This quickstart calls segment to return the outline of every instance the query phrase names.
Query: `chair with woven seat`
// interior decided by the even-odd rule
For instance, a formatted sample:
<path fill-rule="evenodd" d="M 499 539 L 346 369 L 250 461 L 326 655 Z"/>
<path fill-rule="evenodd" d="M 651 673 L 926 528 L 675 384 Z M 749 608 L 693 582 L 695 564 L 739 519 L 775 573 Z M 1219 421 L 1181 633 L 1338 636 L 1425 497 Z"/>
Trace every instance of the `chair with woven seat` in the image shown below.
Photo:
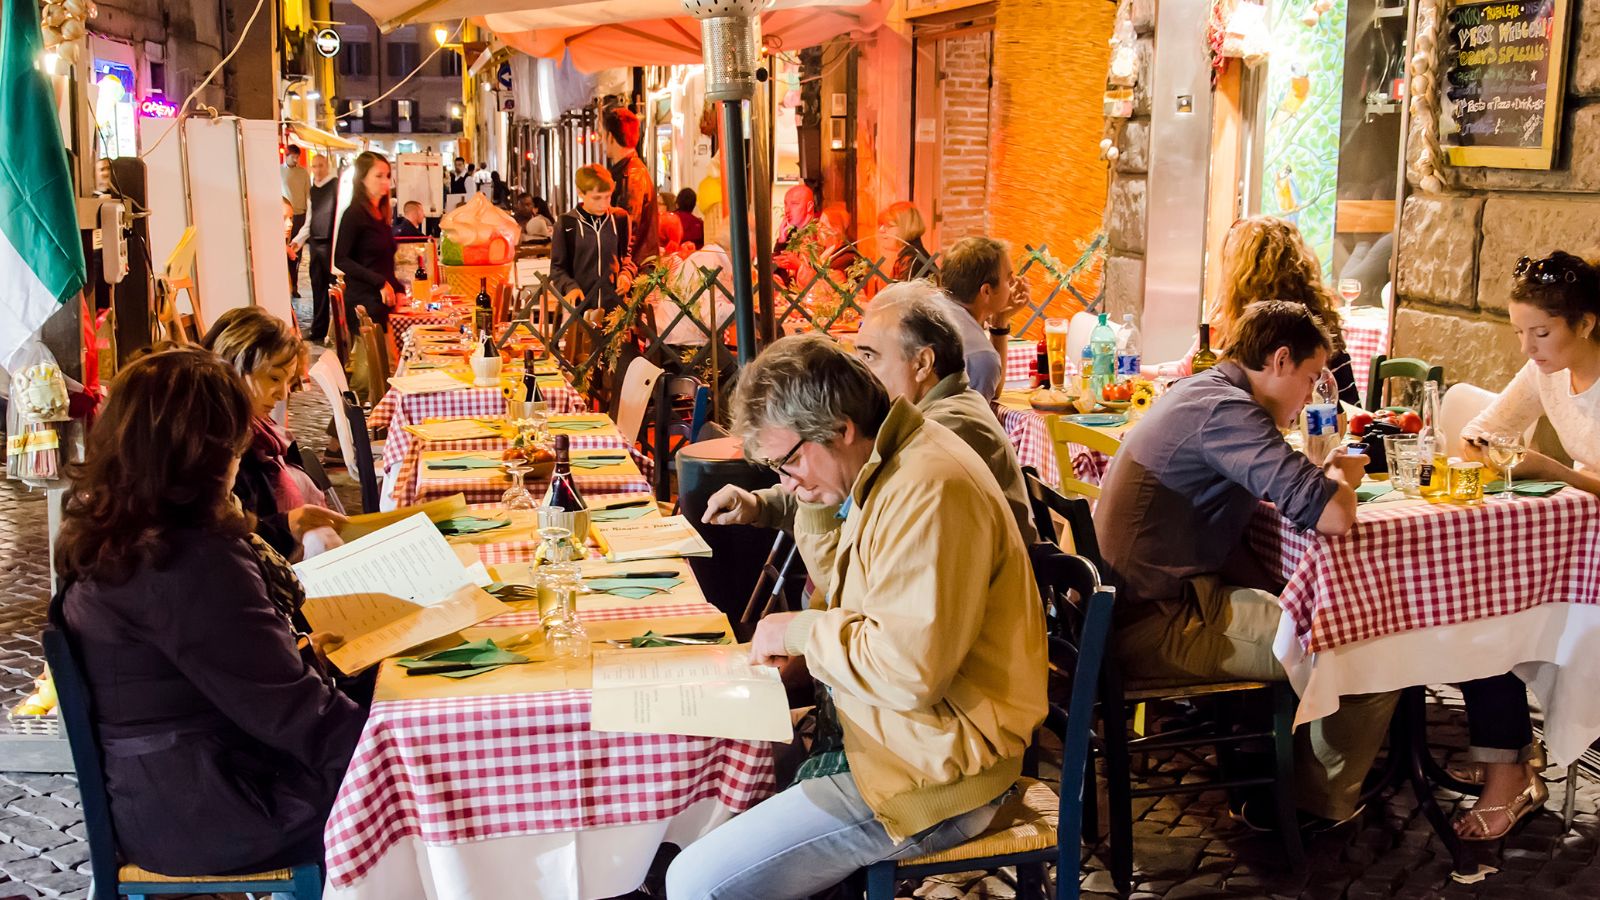
<path fill-rule="evenodd" d="M 1384 407 L 1386 382 L 1394 378 L 1406 378 L 1418 382 L 1430 381 L 1439 385 L 1440 391 L 1444 390 L 1443 368 L 1415 358 L 1390 358 L 1384 355 L 1376 355 L 1372 361 L 1366 398 L 1366 408 L 1373 411 Z"/>
<path fill-rule="evenodd" d="M 1120 448 L 1121 441 L 1116 437 L 1100 429 L 1069 421 L 1058 415 L 1047 415 L 1046 427 L 1054 449 L 1062 493 L 1098 499 L 1100 492 L 1099 486 L 1079 479 L 1075 470 L 1070 445 L 1079 445 L 1109 457 L 1114 456 Z"/>
<path fill-rule="evenodd" d="M 1043 727 L 1052 730 L 1062 743 L 1061 783 L 1054 789 L 1028 774 L 1031 758 L 1025 764 L 1025 771 L 985 832 L 954 848 L 916 858 L 879 862 L 867 868 L 867 900 L 893 900 L 897 879 L 1015 866 L 1018 872 L 1018 897 L 1042 885 L 1044 865 L 1056 864 L 1056 889 L 1047 895 L 1058 899 L 1078 897 L 1086 764 L 1088 758 L 1099 677 L 1104 661 L 1115 595 L 1113 589 L 1102 585 L 1094 565 L 1081 557 L 1066 554 L 1047 544 L 1037 544 L 1031 551 L 1035 576 L 1046 608 L 1053 671 L 1067 680 L 1068 702 L 1065 708 L 1051 701 Z"/>
<path fill-rule="evenodd" d="M 58 696 L 59 711 L 76 771 L 89 852 L 92 882 L 89 900 L 117 900 L 123 896 L 135 900 L 148 896 L 157 896 L 247 892 L 288 894 L 299 900 L 321 900 L 322 874 L 319 864 L 312 863 L 252 874 L 205 876 L 168 876 L 119 862 L 115 836 L 88 690 L 76 653 L 66 633 L 53 622 L 43 632 L 41 640 Z"/>
<path fill-rule="evenodd" d="M 1295 807 L 1293 792 L 1293 719 L 1297 698 L 1287 682 L 1227 681 L 1182 684 L 1140 680 L 1125 683 L 1113 656 L 1107 663 L 1101 683 L 1101 737 L 1094 749 L 1105 759 L 1107 785 L 1110 870 L 1116 887 L 1125 895 L 1131 888 L 1133 860 L 1132 801 L 1137 798 L 1271 785 L 1279 820 L 1293 821 Z M 1221 751 L 1241 743 L 1271 740 L 1274 762 L 1272 774 L 1218 781 L 1132 786 L 1131 757 L 1171 749 L 1191 756 L 1192 748 L 1211 746 Z M 1271 691 L 1273 710 L 1271 730 L 1226 735 L 1204 727 L 1147 735 L 1148 707 L 1162 702 L 1193 701 L 1255 691 Z M 1036 525 L 1043 540 L 1058 540 L 1057 520 L 1064 522 L 1075 553 L 1101 566 L 1096 535 L 1088 500 L 1061 496 L 1027 469 L 1025 478 Z M 1304 850 L 1297 829 L 1284 829 L 1285 852 L 1296 869 L 1304 864 Z M 1128 723 L 1132 719 L 1137 737 L 1129 738 Z"/>

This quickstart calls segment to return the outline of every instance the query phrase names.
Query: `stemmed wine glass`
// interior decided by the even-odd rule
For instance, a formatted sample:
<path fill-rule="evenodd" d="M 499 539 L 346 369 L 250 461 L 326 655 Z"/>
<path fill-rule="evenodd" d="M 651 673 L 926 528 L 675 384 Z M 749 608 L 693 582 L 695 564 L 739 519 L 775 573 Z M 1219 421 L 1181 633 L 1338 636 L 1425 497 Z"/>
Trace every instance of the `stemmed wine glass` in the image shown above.
<path fill-rule="evenodd" d="M 590 653 L 590 635 L 577 613 L 576 599 L 582 585 L 580 571 L 576 563 L 564 562 L 545 567 L 544 578 L 554 597 L 554 607 L 543 622 L 546 632 L 546 641 L 555 660 L 564 665 L 588 657 Z"/>
<path fill-rule="evenodd" d="M 1337 288 L 1339 295 L 1347 306 L 1351 305 L 1361 296 L 1362 285 L 1359 280 L 1351 278 L 1343 278 L 1338 281 Z"/>
<path fill-rule="evenodd" d="M 1487 455 L 1490 462 L 1504 471 L 1505 496 L 1513 500 L 1518 499 L 1513 489 L 1513 469 L 1522 462 L 1528 450 L 1522 435 L 1498 435 L 1490 438 L 1487 447 Z"/>
<path fill-rule="evenodd" d="M 512 484 L 502 495 L 501 501 L 506 511 L 532 510 L 537 507 L 537 503 L 531 492 L 524 486 L 525 475 L 532 469 L 527 460 L 520 457 L 501 463 L 512 479 Z"/>

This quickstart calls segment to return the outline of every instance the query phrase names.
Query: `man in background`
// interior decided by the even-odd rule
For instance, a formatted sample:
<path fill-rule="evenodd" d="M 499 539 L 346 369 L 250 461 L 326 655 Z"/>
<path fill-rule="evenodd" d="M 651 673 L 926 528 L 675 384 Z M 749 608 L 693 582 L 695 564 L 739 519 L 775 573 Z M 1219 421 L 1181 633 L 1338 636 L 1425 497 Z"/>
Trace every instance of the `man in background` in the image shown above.
<path fill-rule="evenodd" d="M 285 161 L 281 171 L 283 196 L 289 203 L 292 214 L 291 233 L 298 233 L 305 223 L 309 198 L 310 178 L 302 163 L 302 148 L 291 144 L 285 151 Z M 288 256 L 288 271 L 293 299 L 299 299 L 298 282 L 299 262 L 297 254 Z"/>
<path fill-rule="evenodd" d="M 425 219 L 423 205 L 418 201 L 413 200 L 406 202 L 403 206 L 401 215 L 396 218 L 393 224 L 393 230 L 395 238 L 416 239 L 422 239 L 425 235 L 422 227 Z"/>
<path fill-rule="evenodd" d="M 293 239 L 293 248 L 297 256 L 302 249 L 309 249 L 309 267 L 313 310 L 312 323 L 308 336 L 311 341 L 326 340 L 329 326 L 329 290 L 332 283 L 331 261 L 338 190 L 338 181 L 327 154 L 317 154 L 309 163 L 311 186 L 308 193 L 308 213 Z"/>
<path fill-rule="evenodd" d="M 1028 294 L 1025 282 L 1015 276 L 1005 243 L 986 237 L 969 237 L 958 242 L 947 251 L 941 270 L 941 284 L 954 302 L 950 307 L 950 317 L 961 333 L 968 378 L 972 388 L 990 400 L 996 399 L 1004 379 L 1004 360 L 1010 335 L 1009 320 L 1027 305 Z"/>
<path fill-rule="evenodd" d="M 640 131 L 640 121 L 633 112 L 623 107 L 614 107 L 605 111 L 603 118 L 608 166 L 615 185 L 611 205 L 627 212 L 630 224 L 630 239 L 626 255 L 636 269 L 642 269 L 644 262 L 659 253 L 658 204 L 656 191 L 647 168 L 636 152 Z"/>

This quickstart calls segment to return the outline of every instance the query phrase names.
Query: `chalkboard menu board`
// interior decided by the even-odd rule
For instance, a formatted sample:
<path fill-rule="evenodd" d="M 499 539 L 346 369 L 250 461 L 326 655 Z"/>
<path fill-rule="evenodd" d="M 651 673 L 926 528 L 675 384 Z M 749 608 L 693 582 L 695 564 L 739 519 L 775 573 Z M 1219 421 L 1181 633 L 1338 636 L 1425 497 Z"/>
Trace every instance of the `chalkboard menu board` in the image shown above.
<path fill-rule="evenodd" d="M 1452 4 L 1446 11 L 1442 36 L 1440 141 L 1451 165 L 1535 169 L 1551 167 L 1560 123 L 1567 38 L 1568 0 L 1497 0 L 1490 2 Z"/>

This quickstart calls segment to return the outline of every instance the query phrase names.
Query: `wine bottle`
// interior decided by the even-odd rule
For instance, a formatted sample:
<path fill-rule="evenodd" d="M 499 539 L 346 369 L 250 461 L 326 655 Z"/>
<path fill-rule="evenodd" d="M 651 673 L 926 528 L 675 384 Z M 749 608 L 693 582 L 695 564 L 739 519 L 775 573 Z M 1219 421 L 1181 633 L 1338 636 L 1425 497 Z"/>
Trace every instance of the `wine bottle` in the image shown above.
<path fill-rule="evenodd" d="M 1199 347 L 1192 360 L 1192 372 L 1198 374 L 1215 366 L 1218 361 L 1217 356 L 1210 346 L 1210 325 L 1202 322 L 1199 326 Z"/>
<path fill-rule="evenodd" d="M 543 505 L 554 507 L 566 512 L 580 512 L 587 508 L 581 493 L 577 487 L 571 472 L 570 451 L 570 439 L 568 435 L 559 434 L 554 437 L 555 464 L 549 487 L 544 498 Z"/>
<path fill-rule="evenodd" d="M 531 349 L 525 349 L 523 357 L 523 383 L 525 391 L 524 402 L 543 404 L 546 402 L 539 388 L 535 369 L 534 354 Z"/>
<path fill-rule="evenodd" d="M 480 281 L 480 290 L 476 296 L 474 313 L 475 323 L 480 334 L 486 334 L 491 330 L 493 323 L 493 307 L 491 298 L 487 289 L 487 279 L 483 277 Z"/>

